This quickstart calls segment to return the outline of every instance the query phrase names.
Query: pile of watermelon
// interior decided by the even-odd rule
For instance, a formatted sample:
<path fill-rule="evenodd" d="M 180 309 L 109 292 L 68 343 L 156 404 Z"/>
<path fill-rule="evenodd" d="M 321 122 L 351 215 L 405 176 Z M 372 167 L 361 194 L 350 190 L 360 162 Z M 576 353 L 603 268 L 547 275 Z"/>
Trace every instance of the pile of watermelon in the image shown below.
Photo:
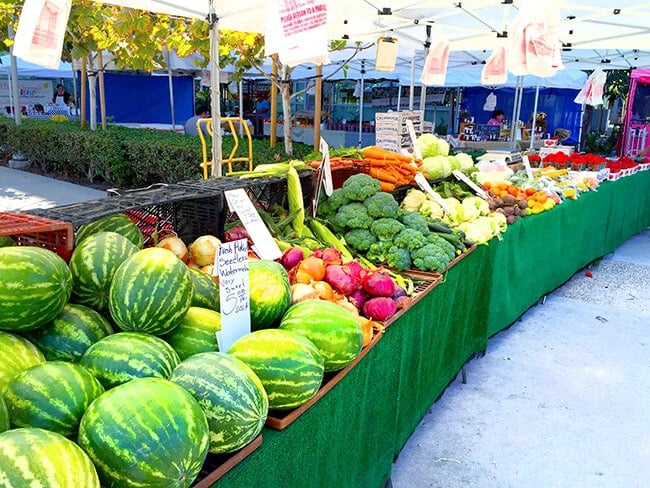
<path fill-rule="evenodd" d="M 142 248 L 142 235 L 127 217 L 111 216 L 78 229 L 75 249 L 68 263 L 47 249 L 20 246 L 0 247 L 0 386 L 0 477 L 11 486 L 191 486 L 209 454 L 227 454 L 241 449 L 258 436 L 271 409 L 286 410 L 302 406 L 318 392 L 326 372 L 341 370 L 357 358 L 363 346 L 363 332 L 354 314 L 330 302 L 309 299 L 292 305 L 289 278 L 285 268 L 276 261 L 249 260 L 249 273 L 252 332 L 238 339 L 228 351 L 219 351 L 215 333 L 221 329 L 218 285 L 211 275 L 187 264 L 177 254 L 163 247 Z"/>

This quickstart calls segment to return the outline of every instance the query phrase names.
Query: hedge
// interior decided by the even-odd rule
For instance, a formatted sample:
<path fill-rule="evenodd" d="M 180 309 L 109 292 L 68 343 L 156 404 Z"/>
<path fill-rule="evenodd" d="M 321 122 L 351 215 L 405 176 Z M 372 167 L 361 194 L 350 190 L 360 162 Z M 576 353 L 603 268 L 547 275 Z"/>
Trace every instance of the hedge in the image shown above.
<path fill-rule="evenodd" d="M 200 137 L 168 132 L 138 129 L 109 125 L 106 130 L 91 131 L 88 127 L 81 127 L 78 121 L 63 121 L 24 119 L 20 125 L 16 125 L 13 119 L 1 118 L 0 123 L 0 146 L 9 154 L 23 153 L 34 167 L 45 174 L 94 183 L 102 181 L 124 188 L 134 188 L 156 182 L 173 183 L 190 179 L 199 179 L 203 176 L 200 164 L 202 160 Z M 282 141 L 274 148 L 270 148 L 268 139 L 253 139 L 253 165 L 296 158 L 300 159 L 312 152 L 312 147 L 299 143 L 293 143 L 294 153 L 292 157 L 285 155 Z M 222 140 L 223 154 L 229 155 L 235 141 L 232 136 L 224 136 Z M 247 156 L 248 145 L 245 139 L 241 141 L 236 156 Z M 242 163 L 234 163 L 233 169 L 245 169 Z"/>

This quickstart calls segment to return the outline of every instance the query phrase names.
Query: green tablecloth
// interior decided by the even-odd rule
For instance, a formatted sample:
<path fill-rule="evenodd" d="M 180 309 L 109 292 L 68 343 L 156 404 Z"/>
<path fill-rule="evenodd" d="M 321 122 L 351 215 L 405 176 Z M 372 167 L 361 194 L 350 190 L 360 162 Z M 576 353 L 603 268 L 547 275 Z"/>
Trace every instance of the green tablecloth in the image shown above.
<path fill-rule="evenodd" d="M 549 212 L 521 220 L 509 228 L 502 241 L 492 241 L 489 246 L 480 246 L 447 273 L 445 281 L 425 296 L 410 310 L 386 330 L 384 336 L 343 380 L 290 426 L 281 432 L 264 428 L 262 446 L 215 483 L 215 487 L 341 488 L 378 487 L 389 478 L 393 461 L 427 410 L 472 355 L 485 349 L 489 337 L 510 324 L 543 295 L 566 281 L 575 271 L 618 245 L 650 224 L 649 170 L 614 182 L 604 183 L 597 192 L 582 195 L 579 200 L 566 202 Z"/>

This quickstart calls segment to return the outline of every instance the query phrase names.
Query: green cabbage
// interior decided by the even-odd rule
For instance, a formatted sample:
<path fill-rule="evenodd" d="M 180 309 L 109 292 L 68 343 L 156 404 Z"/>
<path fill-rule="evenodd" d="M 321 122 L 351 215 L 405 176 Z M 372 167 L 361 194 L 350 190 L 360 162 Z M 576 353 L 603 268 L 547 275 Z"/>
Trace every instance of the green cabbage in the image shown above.
<path fill-rule="evenodd" d="M 460 169 L 463 170 L 471 168 L 474 166 L 474 162 L 472 158 L 469 154 L 465 153 L 459 153 L 454 156 L 460 165 Z"/>
<path fill-rule="evenodd" d="M 450 161 L 446 156 L 438 155 L 439 156 L 428 157 L 424 158 L 421 163 L 420 168 L 428 179 L 443 179 L 448 177 L 451 175 L 452 169 Z"/>
<path fill-rule="evenodd" d="M 416 139 L 416 143 L 420 149 L 423 159 L 426 158 L 441 155 L 448 156 L 450 147 L 447 141 L 438 137 L 431 133 L 423 133 Z"/>

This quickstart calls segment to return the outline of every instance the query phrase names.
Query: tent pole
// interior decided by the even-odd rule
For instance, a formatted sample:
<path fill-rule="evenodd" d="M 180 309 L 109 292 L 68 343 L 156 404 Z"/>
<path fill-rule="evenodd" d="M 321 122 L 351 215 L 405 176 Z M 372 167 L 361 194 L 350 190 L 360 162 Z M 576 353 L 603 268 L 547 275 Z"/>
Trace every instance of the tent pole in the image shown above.
<path fill-rule="evenodd" d="M 219 61 L 219 33 L 218 18 L 215 11 L 213 0 L 209 0 L 209 8 L 208 21 L 210 25 L 210 72 L 211 84 L 210 88 L 211 98 L 212 140 L 212 176 L 217 177 L 222 177 L 222 145 L 220 101 L 220 84 Z"/>
<path fill-rule="evenodd" d="M 538 103 L 540 84 L 539 86 L 539 82 L 536 87 L 533 114 L 533 118 L 531 126 L 531 134 L 529 148 L 531 152 L 534 148 L 534 137 L 536 129 L 536 123 Z"/>
<path fill-rule="evenodd" d="M 278 118 L 277 103 L 278 87 L 277 83 L 278 79 L 278 55 L 274 53 L 271 57 L 272 59 L 272 81 L 270 89 L 271 91 L 271 109 L 270 116 L 271 120 L 270 131 L 270 147 L 274 148 L 277 144 L 277 116 Z"/>
<path fill-rule="evenodd" d="M 398 83 L 398 88 L 397 103 L 396 110 L 398 111 L 400 110 L 401 100 L 401 82 Z"/>
<path fill-rule="evenodd" d="M 169 90 L 169 95 L 171 114 L 171 120 L 172 130 L 174 133 L 176 129 L 175 118 L 175 109 L 174 98 L 173 85 L 172 70 L 171 68 L 169 51 L 165 49 L 165 55 L 167 67 L 168 82 Z"/>
<path fill-rule="evenodd" d="M 10 48 L 11 74 L 10 82 L 11 86 L 11 92 L 13 104 L 14 118 L 16 125 L 22 125 L 18 80 L 17 65 L 15 56 L 13 54 L 13 44 Z M 13 26 L 10 22 L 8 28 L 9 40 L 14 38 Z"/>
<path fill-rule="evenodd" d="M 314 150 L 318 150 L 320 146 L 322 109 L 322 64 L 316 65 L 316 70 L 314 110 L 314 139 L 313 144 Z"/>
<path fill-rule="evenodd" d="M 358 140 L 358 147 L 362 147 L 362 134 L 363 116 L 364 94 L 364 83 L 365 65 L 365 61 L 362 60 L 361 67 L 360 89 L 359 110 L 359 117 Z"/>
<path fill-rule="evenodd" d="M 519 107 L 520 109 L 519 101 L 521 93 L 520 90 L 520 85 L 523 81 L 523 77 L 519 76 L 518 75 L 516 84 L 513 105 L 513 112 L 511 125 L 510 145 L 512 150 L 517 146 L 516 137 L 516 133 L 518 124 L 519 114 Z"/>
<path fill-rule="evenodd" d="M 415 65 L 415 56 L 413 56 L 411 60 L 410 86 L 409 99 L 409 110 L 413 110 L 414 104 L 414 87 Z"/>

